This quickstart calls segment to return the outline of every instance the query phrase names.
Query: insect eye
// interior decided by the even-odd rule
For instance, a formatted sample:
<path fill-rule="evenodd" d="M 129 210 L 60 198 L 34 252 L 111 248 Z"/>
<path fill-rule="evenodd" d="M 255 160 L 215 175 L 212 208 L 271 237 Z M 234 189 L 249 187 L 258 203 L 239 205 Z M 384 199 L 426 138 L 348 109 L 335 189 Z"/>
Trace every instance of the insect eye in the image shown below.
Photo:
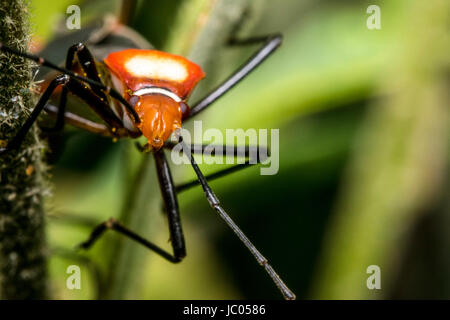
<path fill-rule="evenodd" d="M 133 107 L 135 107 L 138 102 L 140 98 L 139 96 L 133 95 L 129 100 L 130 105 Z"/>
<path fill-rule="evenodd" d="M 188 105 L 182 101 L 178 104 L 180 104 L 181 111 L 183 116 L 184 117 L 188 116 L 190 112 L 190 109 Z"/>

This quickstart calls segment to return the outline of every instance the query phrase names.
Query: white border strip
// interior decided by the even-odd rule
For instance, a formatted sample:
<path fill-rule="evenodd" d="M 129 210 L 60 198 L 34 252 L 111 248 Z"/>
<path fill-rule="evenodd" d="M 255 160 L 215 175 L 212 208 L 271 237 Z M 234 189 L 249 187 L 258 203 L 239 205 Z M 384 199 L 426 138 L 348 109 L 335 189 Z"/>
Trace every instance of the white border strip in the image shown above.
<path fill-rule="evenodd" d="M 147 94 L 151 94 L 156 93 L 165 95 L 171 98 L 177 102 L 179 102 L 178 103 L 182 101 L 180 97 L 179 97 L 175 94 L 169 90 L 163 88 L 155 87 L 148 87 L 140 89 L 133 93 L 133 95 L 140 96 Z"/>

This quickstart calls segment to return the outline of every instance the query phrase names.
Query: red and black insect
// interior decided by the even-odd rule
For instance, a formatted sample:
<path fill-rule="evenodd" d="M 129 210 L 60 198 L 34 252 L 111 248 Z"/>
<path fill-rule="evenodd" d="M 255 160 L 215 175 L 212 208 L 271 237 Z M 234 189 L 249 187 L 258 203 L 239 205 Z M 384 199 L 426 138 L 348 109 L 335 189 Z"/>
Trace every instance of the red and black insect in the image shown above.
<path fill-rule="evenodd" d="M 178 133 L 182 123 L 204 110 L 227 92 L 258 66 L 280 46 L 282 39 L 280 34 L 242 40 L 231 39 L 229 44 L 238 45 L 263 44 L 261 48 L 228 78 L 203 98 L 189 107 L 186 101 L 196 85 L 205 75 L 199 66 L 183 57 L 151 49 L 139 49 L 127 47 L 111 47 L 102 61 L 93 57 L 86 45 L 79 43 L 69 47 L 65 62 L 65 67 L 61 67 L 41 57 L 14 49 L 0 42 L 0 50 L 32 60 L 39 64 L 61 72 L 46 87 L 30 116 L 5 148 L 0 148 L 0 154 L 16 149 L 20 146 L 27 133 L 42 111 L 56 115 L 55 126 L 46 130 L 59 131 L 67 123 L 95 133 L 116 138 L 145 136 L 148 142 L 143 149 L 152 153 L 155 158 L 160 186 L 168 217 L 171 242 L 173 253 L 167 252 L 124 226 L 113 218 L 98 225 L 91 234 L 88 240 L 81 244 L 81 248 L 89 248 L 106 230 L 111 229 L 136 241 L 171 262 L 178 263 L 186 256 L 185 243 L 179 213 L 177 193 L 194 185 L 201 185 L 208 201 L 211 206 L 253 254 L 257 261 L 267 272 L 286 299 L 295 299 L 295 295 L 284 283 L 265 258 L 250 241 L 225 211 L 207 181 L 235 170 L 241 165 L 223 170 L 205 177 L 194 160 L 192 153 L 202 151 L 205 146 L 186 145 Z M 189 158 L 198 180 L 175 187 L 164 150 L 173 148 L 174 144 L 167 141 L 171 134 L 175 134 Z M 82 100 L 103 120 L 104 124 L 94 122 L 66 110 L 67 96 L 69 92 Z M 58 87 L 62 88 L 58 108 L 48 103 L 50 97 Z M 246 158 L 250 154 L 246 149 Z"/>

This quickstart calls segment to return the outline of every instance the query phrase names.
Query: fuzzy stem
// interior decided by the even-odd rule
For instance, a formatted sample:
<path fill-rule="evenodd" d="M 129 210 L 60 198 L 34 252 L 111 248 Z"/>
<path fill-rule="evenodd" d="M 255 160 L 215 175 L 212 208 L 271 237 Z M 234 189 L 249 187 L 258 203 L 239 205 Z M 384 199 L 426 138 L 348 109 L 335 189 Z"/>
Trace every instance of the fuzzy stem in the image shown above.
<path fill-rule="evenodd" d="M 1 295 L 3 299 L 43 299 L 47 298 L 45 241 L 44 230 L 43 194 L 46 189 L 43 177 L 44 167 L 41 159 L 42 147 L 38 140 L 36 129 L 32 129 L 19 149 L 0 156 L 0 263 Z M 0 143 L 4 146 L 10 141 L 29 114 L 33 106 L 33 100 L 29 89 L 32 81 L 32 63 L 21 58 L 0 52 Z M 28 0 L 0 0 L 0 41 L 5 44 L 22 50 L 26 50 L 30 41 L 29 30 Z"/>

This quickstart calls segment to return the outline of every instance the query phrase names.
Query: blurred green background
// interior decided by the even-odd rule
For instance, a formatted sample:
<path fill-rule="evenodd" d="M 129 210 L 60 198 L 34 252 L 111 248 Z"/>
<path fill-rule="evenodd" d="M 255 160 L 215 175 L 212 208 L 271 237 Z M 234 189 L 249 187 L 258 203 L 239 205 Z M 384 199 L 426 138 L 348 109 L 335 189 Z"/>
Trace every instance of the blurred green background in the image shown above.
<path fill-rule="evenodd" d="M 226 210 L 267 258 L 299 298 L 354 299 L 411 298 L 450 298 L 450 218 L 448 158 L 449 136 L 448 84 L 449 74 L 448 1 L 432 0 L 361 1 L 297 0 L 266 1 L 224 0 L 165 1 L 140 1 L 131 25 L 159 49 L 187 56 L 202 66 L 208 75 L 190 100 L 194 102 L 246 60 L 256 48 L 227 48 L 223 43 L 235 23 L 245 16 L 241 37 L 279 32 L 285 36 L 282 47 L 250 76 L 199 117 L 205 128 L 280 128 L 280 167 L 277 175 L 261 176 L 257 166 L 210 183 Z M 47 199 L 51 286 L 54 299 L 200 299 L 281 298 L 274 285 L 245 248 L 208 205 L 200 187 L 179 195 L 188 255 L 180 265 L 173 265 L 130 241 L 110 232 L 88 252 L 75 251 L 73 246 L 86 239 L 93 225 L 111 216 L 117 217 L 149 239 L 169 249 L 167 222 L 161 210 L 161 198 L 151 158 L 136 152 L 132 141 L 114 142 L 68 127 L 63 136 L 53 143 L 51 176 L 53 196 Z M 77 1 L 31 0 L 35 43 L 42 47 L 60 31 L 66 8 Z M 81 12 L 83 21 L 101 17 L 107 10 L 116 14 L 120 4 L 112 0 L 84 1 Z M 66 268 L 72 264 L 80 265 L 82 272 L 82 290 L 66 289 Z M 370 15 L 366 10 L 372 3 L 381 7 L 381 30 L 369 30 L 365 24 Z M 369 265 L 378 265 L 381 270 L 381 290 L 369 290 L 366 285 Z M 175 181 L 187 181 L 195 177 L 190 166 L 173 166 Z M 220 166 L 201 165 L 203 172 L 215 172 Z M 134 189 L 136 173 L 144 182 L 139 190 Z"/>

